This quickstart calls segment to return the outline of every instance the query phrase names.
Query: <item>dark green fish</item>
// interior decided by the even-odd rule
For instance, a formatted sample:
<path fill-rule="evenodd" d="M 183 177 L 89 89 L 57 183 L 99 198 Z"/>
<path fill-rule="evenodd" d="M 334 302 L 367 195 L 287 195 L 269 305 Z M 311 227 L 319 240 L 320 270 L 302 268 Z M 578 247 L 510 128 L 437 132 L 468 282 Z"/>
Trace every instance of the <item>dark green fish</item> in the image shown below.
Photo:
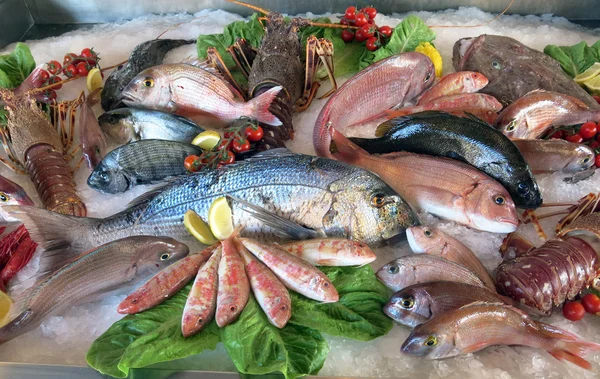
<path fill-rule="evenodd" d="M 430 111 L 394 118 L 380 125 L 377 129 L 375 139 L 352 138 L 352 141 L 368 152 L 380 154 L 402 151 L 452 158 L 463 161 L 477 168 L 502 184 L 507 190 L 518 207 L 533 209 L 542 205 L 542 196 L 532 172 L 517 147 L 504 135 L 486 123 L 474 117 L 462 118 L 442 112 Z"/>

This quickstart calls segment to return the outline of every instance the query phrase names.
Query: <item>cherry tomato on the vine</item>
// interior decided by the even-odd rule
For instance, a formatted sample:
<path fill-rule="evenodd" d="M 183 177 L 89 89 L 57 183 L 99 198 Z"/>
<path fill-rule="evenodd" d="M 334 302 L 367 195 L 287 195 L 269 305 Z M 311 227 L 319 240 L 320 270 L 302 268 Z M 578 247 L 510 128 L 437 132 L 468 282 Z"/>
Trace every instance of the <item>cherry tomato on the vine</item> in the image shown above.
<path fill-rule="evenodd" d="M 264 134 L 263 130 L 261 126 L 258 126 L 254 127 L 246 127 L 246 128 L 244 132 L 249 141 L 253 142 L 257 142 L 261 140 L 262 139 Z"/>
<path fill-rule="evenodd" d="M 220 150 L 225 149 L 225 150 L 229 149 L 230 146 L 232 141 L 233 140 L 225 138 L 221 140 L 217 148 L 217 150 Z"/>
<path fill-rule="evenodd" d="M 570 135 L 565 138 L 567 141 L 575 143 L 579 143 L 583 142 L 583 137 L 579 134 L 572 134 L 574 135 Z"/>
<path fill-rule="evenodd" d="M 199 158 L 198 156 L 194 155 L 190 155 L 186 157 L 184 161 L 184 166 L 186 170 L 191 172 L 195 171 L 195 163 Z"/>
<path fill-rule="evenodd" d="M 393 32 L 393 29 L 389 26 L 381 26 L 380 28 L 379 26 L 379 31 L 381 34 L 387 38 L 390 38 Z"/>
<path fill-rule="evenodd" d="M 366 44 L 366 48 L 370 51 L 374 51 L 378 49 L 379 48 L 378 41 L 377 37 L 370 37 L 369 39 L 368 37 Z"/>
<path fill-rule="evenodd" d="M 365 24 L 367 25 L 363 25 L 360 30 L 362 31 L 363 35 L 364 35 L 368 38 L 369 38 L 373 37 L 376 31 L 376 28 L 373 26 L 369 24 Z"/>
<path fill-rule="evenodd" d="M 61 68 L 62 70 L 62 65 L 57 61 L 55 60 L 53 60 L 47 63 L 49 74 L 55 75 L 60 72 Z"/>
<path fill-rule="evenodd" d="M 97 55 L 92 49 L 88 48 L 84 48 L 81 52 L 81 56 L 88 58 L 95 58 Z"/>
<path fill-rule="evenodd" d="M 355 25 L 359 27 L 360 27 L 368 23 L 368 19 L 366 15 L 362 13 L 357 13 L 355 19 Z"/>
<path fill-rule="evenodd" d="M 583 318 L 585 314 L 585 310 L 581 302 L 575 301 L 566 303 L 563 307 L 563 314 L 566 319 L 573 321 L 577 321 Z"/>
<path fill-rule="evenodd" d="M 221 163 L 226 165 L 227 164 L 231 164 L 235 162 L 235 154 L 231 151 L 227 150 L 226 155 L 221 159 Z"/>
<path fill-rule="evenodd" d="M 595 165 L 596 167 L 600 167 L 600 155 L 596 155 L 595 160 Z"/>
<path fill-rule="evenodd" d="M 590 293 L 591 294 L 586 294 L 582 299 L 582 304 L 587 313 L 591 313 L 595 313 L 593 314 L 600 312 L 600 297 L 594 294 Z"/>
<path fill-rule="evenodd" d="M 77 64 L 76 69 L 77 67 L 77 72 L 79 76 L 87 76 L 89 72 L 88 65 L 86 62 L 81 62 Z"/>
<path fill-rule="evenodd" d="M 346 29 L 341 32 L 341 37 L 344 42 L 351 42 L 354 38 L 355 35 L 354 34 L 351 30 Z"/>
<path fill-rule="evenodd" d="M 347 19 L 343 18 L 340 20 L 340 24 L 343 25 L 349 25 L 350 23 Z"/>
<path fill-rule="evenodd" d="M 76 57 L 77 56 L 73 53 L 69 53 L 64 56 L 63 64 L 65 65 L 72 62 Z"/>
<path fill-rule="evenodd" d="M 39 74 L 39 77 L 42 83 L 46 83 L 49 79 L 50 78 L 50 74 L 45 70 L 41 70 Z"/>
<path fill-rule="evenodd" d="M 581 135 L 584 140 L 588 140 L 594 138 L 597 133 L 597 124 L 593 122 L 586 122 L 581 126 L 579 130 L 579 134 Z"/>
<path fill-rule="evenodd" d="M 233 140 L 232 147 L 233 151 L 237 153 L 241 153 L 249 150 L 250 148 L 250 142 L 245 138 L 238 138 Z"/>
<path fill-rule="evenodd" d="M 365 41 L 368 37 L 365 36 L 362 31 L 362 28 L 355 31 L 354 37 L 356 41 L 361 42 Z"/>
<path fill-rule="evenodd" d="M 562 139 L 564 136 L 564 131 L 560 130 L 556 131 L 550 136 L 550 138 L 557 139 Z"/>
<path fill-rule="evenodd" d="M 67 65 L 64 71 L 64 74 L 68 77 L 70 78 L 71 77 L 77 76 L 78 72 L 78 71 L 75 65 L 71 64 Z"/>
<path fill-rule="evenodd" d="M 366 14 L 371 20 L 375 18 L 377 15 L 377 10 L 373 7 L 366 7 L 362 9 L 361 8 L 360 12 Z"/>
<path fill-rule="evenodd" d="M 51 79 L 50 80 L 50 84 L 58 83 L 62 82 L 62 79 L 60 77 L 56 76 L 55 76 Z M 58 90 L 62 88 L 62 84 L 59 84 L 52 87 L 53 90 Z"/>
<path fill-rule="evenodd" d="M 344 17 L 349 20 L 354 20 L 356 16 L 356 8 L 355 6 L 351 6 L 346 9 Z"/>
<path fill-rule="evenodd" d="M 57 97 L 57 95 L 55 91 L 51 89 L 50 89 L 45 92 L 46 97 L 50 100 L 55 100 Z"/>
<path fill-rule="evenodd" d="M 235 132 L 230 130 L 224 132 L 224 138 L 228 139 L 229 138 L 233 137 L 235 134 Z"/>

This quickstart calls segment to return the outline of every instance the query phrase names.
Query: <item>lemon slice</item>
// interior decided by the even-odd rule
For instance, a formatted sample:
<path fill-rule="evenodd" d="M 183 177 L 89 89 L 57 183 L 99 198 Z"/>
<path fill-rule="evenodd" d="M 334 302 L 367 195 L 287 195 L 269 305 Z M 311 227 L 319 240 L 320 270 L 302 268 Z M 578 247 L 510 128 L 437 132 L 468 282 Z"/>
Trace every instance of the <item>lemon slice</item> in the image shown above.
<path fill-rule="evenodd" d="M 101 71 L 96 67 L 90 70 L 87 76 L 86 81 L 87 88 L 90 93 L 94 92 L 97 89 L 102 87 L 102 80 Z"/>
<path fill-rule="evenodd" d="M 215 131 L 206 131 L 199 134 L 193 139 L 192 144 L 198 146 L 204 150 L 210 150 L 217 145 L 220 141 L 221 137 L 219 133 Z"/>
<path fill-rule="evenodd" d="M 220 197 L 213 202 L 209 210 L 208 219 L 210 229 L 215 237 L 220 240 L 227 239 L 232 234 L 233 230 L 232 211 L 225 197 Z"/>
<path fill-rule="evenodd" d="M 202 243 L 206 245 L 211 245 L 218 241 L 216 239 L 208 226 L 197 213 L 192 210 L 188 210 L 184 216 L 184 225 L 187 231 L 191 234 Z"/>
<path fill-rule="evenodd" d="M 9 322 L 8 316 L 10 309 L 12 305 L 12 301 L 10 297 L 5 292 L 1 291 L 0 292 L 0 327 L 5 325 Z"/>
<path fill-rule="evenodd" d="M 592 79 L 599 75 L 600 75 L 600 62 L 595 62 L 592 66 L 582 73 L 574 77 L 575 82 L 576 82 L 581 85 L 582 84 L 587 81 Z"/>
<path fill-rule="evenodd" d="M 592 95 L 600 95 L 600 76 L 597 76 L 585 82 L 584 85 Z"/>
<path fill-rule="evenodd" d="M 443 67 L 443 63 L 442 58 L 438 50 L 432 45 L 428 42 L 422 42 L 415 48 L 415 52 L 418 52 L 427 55 L 431 60 L 434 65 L 435 70 L 435 74 L 438 78 L 442 76 Z"/>

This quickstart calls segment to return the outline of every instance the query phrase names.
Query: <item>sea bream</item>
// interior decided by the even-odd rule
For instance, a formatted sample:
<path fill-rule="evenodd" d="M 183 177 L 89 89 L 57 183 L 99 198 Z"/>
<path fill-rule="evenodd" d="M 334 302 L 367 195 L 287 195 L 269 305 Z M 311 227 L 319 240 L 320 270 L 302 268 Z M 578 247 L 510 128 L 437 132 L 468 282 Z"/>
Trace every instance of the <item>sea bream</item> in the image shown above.
<path fill-rule="evenodd" d="M 84 93 L 81 93 L 80 98 L 82 102 L 78 120 L 79 138 L 83 156 L 89 169 L 93 170 L 100 162 L 105 155 L 108 148 L 105 134 L 101 129 L 92 109 L 92 107 L 97 101 L 96 97 L 99 93 L 100 89 L 96 89 L 86 97 Z"/>
<path fill-rule="evenodd" d="M 488 83 L 488 79 L 483 75 L 481 73 L 469 71 L 458 71 L 447 75 L 442 78 L 430 88 L 421 95 L 416 105 L 422 105 L 427 103 L 434 99 L 445 96 L 463 93 L 473 93 L 478 91 L 485 87 Z"/>
<path fill-rule="evenodd" d="M 456 71 L 468 70 L 482 73 L 489 81 L 488 85 L 480 91 L 496 97 L 504 105 L 511 104 L 531 91 L 540 89 L 562 93 L 578 98 L 592 109 L 599 110 L 600 106 L 591 96 L 565 73 L 558 62 L 546 54 L 526 46 L 513 38 L 496 35 L 488 35 L 484 34 L 477 37 L 462 38 L 455 43 L 453 50 L 453 65 Z"/>
<path fill-rule="evenodd" d="M 594 164 L 595 153 L 591 148 L 586 145 L 574 143 L 560 139 L 539 140 L 537 139 L 533 140 L 519 139 L 513 141 L 523 156 L 534 173 L 546 173 L 559 171 L 565 173 L 577 173 L 591 168 Z"/>
<path fill-rule="evenodd" d="M 223 127 L 243 116 L 274 126 L 281 125 L 281 121 L 269 111 L 270 104 L 281 90 L 282 86 L 277 86 L 248 101 L 244 101 L 242 95 L 217 74 L 204 68 L 189 64 L 181 63 L 177 64 L 164 64 L 146 69 L 134 78 L 124 90 L 122 94 L 123 102 L 128 106 L 145 108 L 167 112 L 187 117 L 199 125 L 211 125 L 215 127 Z"/>
<path fill-rule="evenodd" d="M 25 223 L 34 240 L 48 249 L 62 249 L 60 256 L 52 255 L 57 259 L 88 250 L 92 247 L 129 235 L 166 235 L 181 239 L 190 239 L 189 234 L 183 224 L 183 216 L 190 209 L 205 218 L 213 201 L 218 197 L 233 196 L 264 210 L 261 220 L 251 216 L 245 206 L 236 201 L 231 202 L 234 226 L 244 226 L 243 235 L 274 239 L 283 234 L 289 239 L 301 239 L 321 237 L 349 238 L 376 246 L 405 237 L 405 228 L 418 224 L 417 216 L 402 198 L 377 176 L 365 170 L 328 159 L 290 153 L 285 150 L 272 150 L 252 159 L 213 170 L 206 170 L 179 178 L 152 191 L 138 199 L 128 208 L 106 219 L 71 217 L 30 207 L 6 206 L 12 215 Z"/>

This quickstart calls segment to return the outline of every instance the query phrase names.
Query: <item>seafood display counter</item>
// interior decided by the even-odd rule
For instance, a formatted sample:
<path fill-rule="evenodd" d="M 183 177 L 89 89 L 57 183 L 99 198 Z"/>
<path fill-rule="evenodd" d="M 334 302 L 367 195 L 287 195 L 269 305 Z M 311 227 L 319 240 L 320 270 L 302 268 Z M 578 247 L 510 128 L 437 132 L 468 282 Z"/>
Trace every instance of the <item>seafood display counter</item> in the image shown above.
<path fill-rule="evenodd" d="M 456 1 L 292 2 L 278 0 L 145 2 L 47 0 L 0 0 L 0 135 L 2 143 L 0 185 L 0 377 L 15 378 L 228 378 L 245 377 L 465 378 L 598 377 L 600 369 L 600 212 L 600 8 L 595 0 L 584 0 L 575 5 L 559 0 Z"/>

